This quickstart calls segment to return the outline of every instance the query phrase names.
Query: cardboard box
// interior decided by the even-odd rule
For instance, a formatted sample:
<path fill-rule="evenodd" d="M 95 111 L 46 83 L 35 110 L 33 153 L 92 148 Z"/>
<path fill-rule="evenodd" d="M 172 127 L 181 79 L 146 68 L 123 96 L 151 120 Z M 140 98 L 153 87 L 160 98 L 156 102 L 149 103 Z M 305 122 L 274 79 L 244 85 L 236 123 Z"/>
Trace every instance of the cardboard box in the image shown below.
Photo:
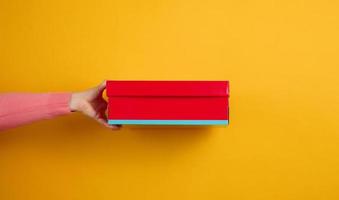
<path fill-rule="evenodd" d="M 107 81 L 108 111 L 108 124 L 136 124 L 159 125 L 227 125 L 229 122 L 229 81 Z"/>

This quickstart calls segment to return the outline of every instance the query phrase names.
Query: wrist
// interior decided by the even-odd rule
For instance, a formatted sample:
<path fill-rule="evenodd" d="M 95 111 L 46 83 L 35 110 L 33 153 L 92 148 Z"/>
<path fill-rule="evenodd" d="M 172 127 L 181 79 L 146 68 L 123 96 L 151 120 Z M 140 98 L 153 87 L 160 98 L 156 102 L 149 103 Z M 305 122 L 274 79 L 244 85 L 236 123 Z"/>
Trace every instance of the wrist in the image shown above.
<path fill-rule="evenodd" d="M 72 93 L 71 96 L 69 103 L 69 108 L 71 112 L 75 112 L 78 111 L 77 106 L 77 95 L 76 93 Z"/>

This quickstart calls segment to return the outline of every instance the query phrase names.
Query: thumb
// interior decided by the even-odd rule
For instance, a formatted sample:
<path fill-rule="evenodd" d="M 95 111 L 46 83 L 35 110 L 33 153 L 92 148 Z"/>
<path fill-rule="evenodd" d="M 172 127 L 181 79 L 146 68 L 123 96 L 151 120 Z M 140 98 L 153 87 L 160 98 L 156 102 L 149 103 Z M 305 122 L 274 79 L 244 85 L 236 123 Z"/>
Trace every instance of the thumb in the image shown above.
<path fill-rule="evenodd" d="M 101 96 L 106 87 L 106 81 L 104 81 L 95 87 L 91 89 L 90 88 L 88 95 L 89 93 L 90 100 L 92 100 L 96 98 L 98 98 L 98 96 Z"/>
<path fill-rule="evenodd" d="M 100 92 L 102 92 L 106 87 L 106 80 L 105 80 L 97 86 L 97 90 Z"/>

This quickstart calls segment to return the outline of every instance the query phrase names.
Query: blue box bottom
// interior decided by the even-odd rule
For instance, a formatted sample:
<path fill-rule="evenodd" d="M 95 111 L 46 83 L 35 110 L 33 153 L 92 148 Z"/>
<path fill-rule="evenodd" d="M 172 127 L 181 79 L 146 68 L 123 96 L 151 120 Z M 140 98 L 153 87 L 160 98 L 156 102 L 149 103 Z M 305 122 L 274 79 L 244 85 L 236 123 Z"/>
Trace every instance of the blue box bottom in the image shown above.
<path fill-rule="evenodd" d="M 117 120 L 113 119 L 115 120 L 108 120 L 108 124 L 113 125 L 121 124 L 140 125 L 227 125 L 229 124 L 229 120 Z"/>

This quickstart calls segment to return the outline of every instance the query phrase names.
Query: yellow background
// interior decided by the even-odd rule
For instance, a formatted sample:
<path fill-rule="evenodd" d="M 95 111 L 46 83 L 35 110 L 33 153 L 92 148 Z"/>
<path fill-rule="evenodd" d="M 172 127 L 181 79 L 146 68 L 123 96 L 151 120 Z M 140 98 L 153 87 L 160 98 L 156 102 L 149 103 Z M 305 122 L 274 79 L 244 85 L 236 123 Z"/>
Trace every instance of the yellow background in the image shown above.
<path fill-rule="evenodd" d="M 339 1 L 310 1 L 290 0 L 286 1 L 162 0 L 81 1 L 57 0 L 0 0 L 0 92 L 17 91 L 45 92 L 50 91 L 76 91 L 91 87 L 106 79 L 185 80 L 231 80 L 231 123 L 229 127 L 190 128 L 186 127 L 124 127 L 120 132 L 112 132 L 80 114 L 75 114 L 6 131 L 0 134 L 0 200 L 83 199 L 252 199 L 264 200 L 293 199 L 316 199 L 333 200 L 339 198 L 339 78 Z"/>

